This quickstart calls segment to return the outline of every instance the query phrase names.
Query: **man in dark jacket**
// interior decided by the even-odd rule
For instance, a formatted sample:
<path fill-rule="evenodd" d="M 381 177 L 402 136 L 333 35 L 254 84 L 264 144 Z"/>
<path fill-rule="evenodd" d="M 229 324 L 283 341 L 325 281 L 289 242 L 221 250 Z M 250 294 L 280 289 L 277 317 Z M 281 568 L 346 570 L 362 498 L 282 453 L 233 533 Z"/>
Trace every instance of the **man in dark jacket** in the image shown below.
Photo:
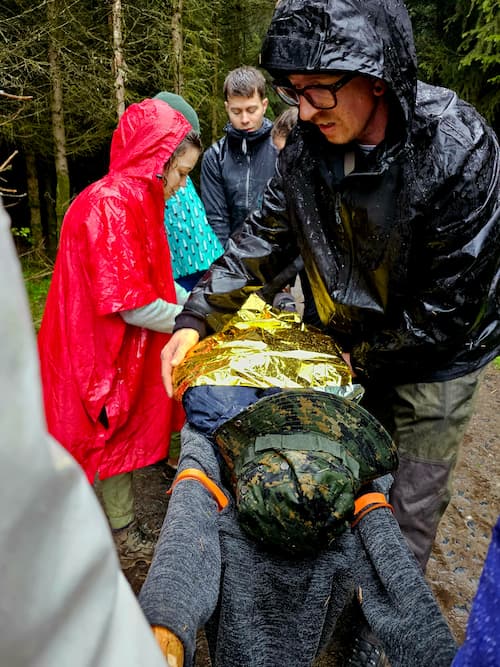
<path fill-rule="evenodd" d="M 388 428 L 399 448 L 400 464 L 390 496 L 402 530 L 424 571 L 439 522 L 450 498 L 450 481 L 463 433 L 470 417 L 481 370 L 500 352 L 499 285 L 499 147 L 497 138 L 479 114 L 452 91 L 418 82 L 411 25 L 405 6 L 397 0 L 282 0 L 276 9 L 262 49 L 261 64 L 274 76 L 277 93 L 288 103 L 299 107 L 300 119 L 279 156 L 277 172 L 266 189 L 261 210 L 252 213 L 196 289 L 177 318 L 174 336 L 162 353 L 164 383 L 170 392 L 172 367 L 178 365 L 189 348 L 235 311 L 251 291 L 259 289 L 300 253 L 311 289 L 306 311 L 314 304 L 321 327 L 337 340 L 365 392 L 364 405 Z"/>
<path fill-rule="evenodd" d="M 265 116 L 268 104 L 265 79 L 262 73 L 254 67 L 243 66 L 231 71 L 226 77 L 223 90 L 226 110 L 230 122 L 225 127 L 226 134 L 209 148 L 203 156 L 201 171 L 201 193 L 208 220 L 224 247 L 230 235 L 242 225 L 247 215 L 255 208 L 259 206 L 265 186 L 273 174 L 277 155 L 277 150 L 270 136 L 272 124 Z"/>

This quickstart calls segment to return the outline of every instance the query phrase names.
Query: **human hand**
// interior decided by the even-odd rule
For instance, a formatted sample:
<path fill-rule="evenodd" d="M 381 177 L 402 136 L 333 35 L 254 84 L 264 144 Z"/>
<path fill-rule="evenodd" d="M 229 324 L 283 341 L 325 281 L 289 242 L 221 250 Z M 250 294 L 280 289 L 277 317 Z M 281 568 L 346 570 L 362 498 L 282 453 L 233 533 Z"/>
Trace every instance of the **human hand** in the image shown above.
<path fill-rule="evenodd" d="M 183 645 L 179 638 L 171 631 L 167 628 L 160 626 L 152 626 L 153 633 L 160 648 L 167 661 L 168 667 L 183 667 L 184 661 L 184 652 Z"/>
<path fill-rule="evenodd" d="M 352 378 L 356 378 L 356 374 L 351 365 L 350 353 L 346 352 L 341 352 L 342 356 L 345 362 L 349 368 Z"/>
<path fill-rule="evenodd" d="M 183 360 L 187 353 L 199 340 L 199 335 L 196 330 L 188 328 L 183 328 L 175 332 L 162 350 L 161 355 L 161 372 L 164 386 L 169 397 L 173 397 L 173 389 L 172 376 L 173 368 L 179 365 Z"/>

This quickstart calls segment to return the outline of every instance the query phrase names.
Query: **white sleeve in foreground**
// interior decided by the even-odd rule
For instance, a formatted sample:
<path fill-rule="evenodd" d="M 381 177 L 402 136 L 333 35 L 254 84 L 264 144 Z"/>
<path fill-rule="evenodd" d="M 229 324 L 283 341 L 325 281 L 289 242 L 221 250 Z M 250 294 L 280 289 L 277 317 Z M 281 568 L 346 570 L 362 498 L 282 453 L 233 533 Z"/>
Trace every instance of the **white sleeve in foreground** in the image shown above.
<path fill-rule="evenodd" d="M 9 229 L 8 220 L 0 201 L 0 262 L 3 279 L 0 283 L 0 303 L 3 315 L 0 319 L 0 432 L 1 439 L 0 454 L 0 571 L 0 665 L 11 667 L 135 667 L 165 667 L 165 661 L 133 593 L 120 570 L 109 527 L 96 497 L 83 472 L 67 451 L 47 434 L 43 411 L 36 344 L 22 277 Z"/>

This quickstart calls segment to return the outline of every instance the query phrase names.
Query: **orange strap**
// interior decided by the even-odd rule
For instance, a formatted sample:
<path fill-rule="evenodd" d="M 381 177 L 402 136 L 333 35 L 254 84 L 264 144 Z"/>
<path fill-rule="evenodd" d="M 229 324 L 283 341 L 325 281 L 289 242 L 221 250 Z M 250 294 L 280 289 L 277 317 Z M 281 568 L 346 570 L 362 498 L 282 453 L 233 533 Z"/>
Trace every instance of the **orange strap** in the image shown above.
<path fill-rule="evenodd" d="M 181 480 L 188 479 L 193 479 L 199 481 L 211 494 L 217 503 L 218 507 L 218 511 L 220 511 L 226 507 L 229 501 L 224 493 L 205 473 L 200 470 L 192 468 L 187 468 L 178 473 L 167 493 L 169 495 L 171 494 L 174 488 Z"/>
<path fill-rule="evenodd" d="M 357 498 L 354 505 L 354 519 L 350 527 L 355 527 L 363 517 L 367 515 L 370 511 L 381 508 L 389 508 L 393 514 L 394 512 L 392 505 L 387 502 L 384 493 L 373 492 L 367 493 Z"/>

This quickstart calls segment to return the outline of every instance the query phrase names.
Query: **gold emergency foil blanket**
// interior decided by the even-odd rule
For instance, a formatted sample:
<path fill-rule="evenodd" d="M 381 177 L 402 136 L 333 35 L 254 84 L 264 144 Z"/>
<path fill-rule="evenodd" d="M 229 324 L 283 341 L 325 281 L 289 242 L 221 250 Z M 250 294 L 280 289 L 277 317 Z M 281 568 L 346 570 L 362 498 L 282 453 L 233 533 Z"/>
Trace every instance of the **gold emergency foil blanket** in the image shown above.
<path fill-rule="evenodd" d="M 179 400 L 188 388 L 207 385 L 230 386 L 243 386 L 257 388 L 279 387 L 284 389 L 303 388 L 314 388 L 332 391 L 336 387 L 345 387 L 348 397 L 352 379 L 349 368 L 342 358 L 340 349 L 330 337 L 302 323 L 298 314 L 274 309 L 255 294 L 250 296 L 235 316 L 221 331 L 204 339 L 191 349 L 181 365 L 174 370 L 173 379 L 175 396 Z"/>

